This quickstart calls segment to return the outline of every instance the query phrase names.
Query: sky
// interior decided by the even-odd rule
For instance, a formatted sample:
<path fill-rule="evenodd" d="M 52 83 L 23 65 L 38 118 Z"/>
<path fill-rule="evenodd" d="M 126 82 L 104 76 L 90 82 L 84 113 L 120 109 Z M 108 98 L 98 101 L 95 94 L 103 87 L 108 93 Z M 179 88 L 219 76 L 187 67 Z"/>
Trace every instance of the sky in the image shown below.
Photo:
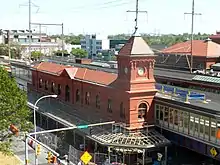
<path fill-rule="evenodd" d="M 135 10 L 135 6 L 136 0 L 31 0 L 32 2 L 31 22 L 36 23 L 49 23 L 64 24 L 64 33 L 67 34 L 73 33 L 74 34 L 95 34 L 102 35 L 119 34 L 123 33 L 130 34 L 134 31 L 135 20 L 135 13 L 127 13 L 126 10 Z M 192 0 L 139 0 L 139 10 L 146 11 L 149 13 L 139 13 L 138 21 L 139 33 L 158 34 L 169 34 L 190 33 L 191 29 L 191 15 L 184 15 L 184 12 L 191 12 L 192 8 Z M 28 29 L 28 0 L 0 0 L 0 4 L 5 6 L 1 6 L 0 15 L 0 29 Z M 195 0 L 195 12 L 203 14 L 195 16 L 194 29 L 195 33 L 201 32 L 202 33 L 214 33 L 218 30 L 220 30 L 220 22 L 218 19 L 220 12 L 219 8 L 220 4 L 220 0 Z M 52 34 L 61 34 L 61 26 L 42 26 L 42 31 Z M 32 29 L 39 30 L 38 26 L 32 24 Z"/>

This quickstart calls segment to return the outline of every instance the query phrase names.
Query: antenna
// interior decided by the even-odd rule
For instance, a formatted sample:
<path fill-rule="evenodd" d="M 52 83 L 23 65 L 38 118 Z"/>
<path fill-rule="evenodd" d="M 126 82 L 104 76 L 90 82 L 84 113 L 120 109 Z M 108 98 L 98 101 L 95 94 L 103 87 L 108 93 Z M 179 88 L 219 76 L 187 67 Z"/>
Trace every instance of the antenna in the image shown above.
<path fill-rule="evenodd" d="M 139 8 L 139 0 L 136 0 L 136 10 L 134 11 L 129 10 L 126 12 L 135 12 L 136 13 L 135 22 L 135 28 L 133 29 L 135 29 L 133 33 L 133 36 L 138 35 L 140 34 L 136 34 L 138 29 L 138 13 L 146 13 L 147 15 L 148 11 L 140 11 Z"/>
<path fill-rule="evenodd" d="M 190 73 L 192 73 L 193 69 L 193 43 L 194 33 L 193 35 L 194 31 L 194 16 L 197 15 L 203 15 L 200 13 L 195 13 L 195 2 L 196 1 L 192 0 L 192 12 L 190 13 L 184 13 L 184 17 L 186 15 L 192 15 L 192 17 L 191 22 L 192 20 L 191 25 L 191 59 L 189 67 L 190 65 Z"/>

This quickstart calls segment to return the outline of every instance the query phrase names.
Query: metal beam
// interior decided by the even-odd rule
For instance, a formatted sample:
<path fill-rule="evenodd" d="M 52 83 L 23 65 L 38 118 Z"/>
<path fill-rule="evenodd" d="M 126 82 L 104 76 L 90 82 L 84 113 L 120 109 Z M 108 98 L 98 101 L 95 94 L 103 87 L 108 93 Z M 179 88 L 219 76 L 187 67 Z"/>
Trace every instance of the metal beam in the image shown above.
<path fill-rule="evenodd" d="M 86 125 L 82 125 L 64 128 L 49 130 L 42 131 L 34 133 L 27 134 L 30 135 L 34 135 L 46 133 L 50 133 L 54 132 L 63 131 L 70 130 L 78 128 L 78 129 L 82 129 L 90 127 L 98 126 L 103 125 L 114 124 L 115 122 L 116 121 L 112 121 L 110 122 L 106 122 L 91 124 Z"/>
<path fill-rule="evenodd" d="M 40 142 L 34 138 L 27 134 L 26 133 L 26 137 L 30 138 L 30 139 L 44 147 L 46 149 L 52 152 L 58 157 L 59 157 L 59 153 L 58 153 L 46 145 Z M 35 149 L 36 151 L 36 146 Z"/>
<path fill-rule="evenodd" d="M 33 25 L 41 25 L 54 26 L 63 26 L 63 24 L 59 24 L 45 23 L 30 23 Z"/>

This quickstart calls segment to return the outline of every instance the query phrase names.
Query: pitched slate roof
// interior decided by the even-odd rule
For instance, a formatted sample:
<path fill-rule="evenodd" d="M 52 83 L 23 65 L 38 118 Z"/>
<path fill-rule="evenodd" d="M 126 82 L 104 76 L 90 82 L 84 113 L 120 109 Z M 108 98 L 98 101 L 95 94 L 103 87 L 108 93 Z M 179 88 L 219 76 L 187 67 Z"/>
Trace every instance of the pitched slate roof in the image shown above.
<path fill-rule="evenodd" d="M 118 55 L 121 56 L 150 56 L 154 55 L 154 53 L 148 45 L 141 36 L 132 36 L 128 41 L 121 49 L 122 50 L 120 50 Z"/>
<path fill-rule="evenodd" d="M 211 41 L 212 40 L 193 40 L 193 50 L 192 52 L 193 56 L 213 57 L 219 57 L 220 55 L 220 45 L 216 43 Z M 162 50 L 161 53 L 166 54 L 191 54 L 191 41 L 185 41 L 187 42 L 178 43 L 174 45 L 169 47 Z"/>

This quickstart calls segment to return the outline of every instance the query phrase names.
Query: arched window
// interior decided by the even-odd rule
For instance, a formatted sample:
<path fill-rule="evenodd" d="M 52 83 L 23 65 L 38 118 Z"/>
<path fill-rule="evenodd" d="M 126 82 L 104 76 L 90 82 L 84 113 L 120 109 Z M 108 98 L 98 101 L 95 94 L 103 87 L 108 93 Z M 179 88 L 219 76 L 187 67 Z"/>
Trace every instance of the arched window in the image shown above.
<path fill-rule="evenodd" d="M 98 94 L 96 96 L 96 108 L 100 109 L 100 98 Z"/>
<path fill-rule="evenodd" d="M 51 84 L 51 92 L 54 92 L 55 90 L 55 83 L 53 81 Z"/>
<path fill-rule="evenodd" d="M 58 84 L 58 95 L 62 94 L 61 93 L 61 86 L 62 85 Z"/>
<path fill-rule="evenodd" d="M 80 92 L 78 88 L 76 91 L 76 102 L 79 102 L 80 100 Z"/>
<path fill-rule="evenodd" d="M 68 85 L 66 85 L 65 88 L 65 101 L 70 101 L 70 90 Z"/>
<path fill-rule="evenodd" d="M 147 105 L 145 103 L 141 103 L 138 108 L 138 118 L 140 119 L 144 119 L 146 117 L 147 109 Z"/>
<path fill-rule="evenodd" d="M 123 102 L 121 102 L 120 105 L 120 116 L 121 118 L 125 118 L 125 109 L 123 105 Z"/>
<path fill-rule="evenodd" d="M 90 92 L 86 92 L 85 99 L 85 104 L 88 105 L 90 104 Z"/>
<path fill-rule="evenodd" d="M 108 103 L 107 110 L 108 112 L 112 113 L 112 100 L 110 99 L 108 99 Z"/>
<path fill-rule="evenodd" d="M 48 90 L 49 83 L 47 79 L 45 82 L 45 90 Z"/>
<path fill-rule="evenodd" d="M 41 79 L 39 79 L 39 88 L 42 88 L 43 82 L 43 80 Z"/>

